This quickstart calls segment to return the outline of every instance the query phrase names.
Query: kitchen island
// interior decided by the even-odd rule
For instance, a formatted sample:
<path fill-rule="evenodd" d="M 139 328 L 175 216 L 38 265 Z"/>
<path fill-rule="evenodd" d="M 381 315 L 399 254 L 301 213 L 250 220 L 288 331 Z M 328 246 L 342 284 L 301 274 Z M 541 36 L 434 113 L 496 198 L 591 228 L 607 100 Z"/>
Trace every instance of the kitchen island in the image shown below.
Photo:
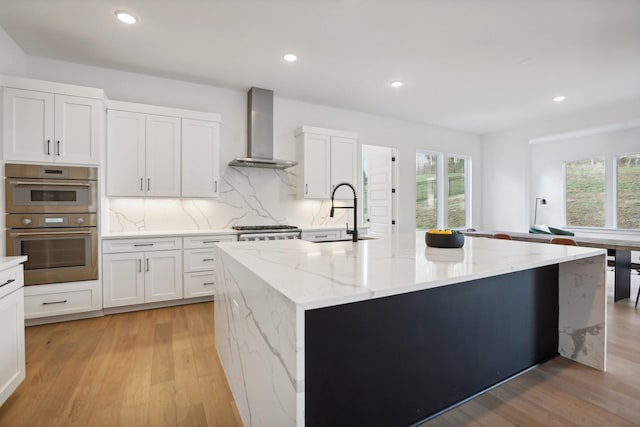
<path fill-rule="evenodd" d="M 217 265 L 215 320 L 216 347 L 243 422 L 248 426 L 410 425 L 433 416 L 558 354 L 601 370 L 606 368 L 606 337 L 605 250 L 468 237 L 462 249 L 437 249 L 424 246 L 424 233 L 395 235 L 391 238 L 357 242 L 313 243 L 296 240 L 260 242 L 220 242 Z"/>

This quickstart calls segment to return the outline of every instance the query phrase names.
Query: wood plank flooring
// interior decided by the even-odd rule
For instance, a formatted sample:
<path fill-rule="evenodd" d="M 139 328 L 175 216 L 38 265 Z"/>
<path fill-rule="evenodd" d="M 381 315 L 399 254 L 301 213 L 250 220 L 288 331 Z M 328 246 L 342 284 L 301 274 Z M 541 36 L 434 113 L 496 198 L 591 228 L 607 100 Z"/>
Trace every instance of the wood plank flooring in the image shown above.
<path fill-rule="evenodd" d="M 0 409 L 0 426 L 47 426 L 198 426 L 240 427 L 241 422 L 215 349 L 213 323 L 213 302 L 113 315 L 91 319 L 26 328 L 27 378 Z"/>
<path fill-rule="evenodd" d="M 0 409 L 0 426 L 211 426 L 230 427 L 242 425 L 215 350 L 213 324 L 213 303 L 202 303 L 26 328 L 27 379 Z M 635 310 L 631 301 L 608 305 L 609 370 L 605 374 L 562 358 L 557 358 L 427 423 L 422 426 L 640 426 L 640 311 Z"/>

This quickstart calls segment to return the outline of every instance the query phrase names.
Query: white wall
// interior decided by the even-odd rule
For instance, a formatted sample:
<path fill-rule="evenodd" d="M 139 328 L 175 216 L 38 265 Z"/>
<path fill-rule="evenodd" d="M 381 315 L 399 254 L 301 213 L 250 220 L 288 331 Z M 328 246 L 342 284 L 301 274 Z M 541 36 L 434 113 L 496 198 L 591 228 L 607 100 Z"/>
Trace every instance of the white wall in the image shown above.
<path fill-rule="evenodd" d="M 550 205 L 538 209 L 538 222 L 553 225 L 562 225 L 562 161 L 583 158 L 595 153 L 602 155 L 640 151 L 640 139 L 636 138 L 627 131 L 622 131 L 585 138 L 529 145 L 531 139 L 561 134 L 640 118 L 640 100 L 632 100 L 624 103 L 540 123 L 532 124 L 482 137 L 483 181 L 483 207 L 481 228 L 489 230 L 500 230 L 526 232 L 533 221 L 535 197 L 546 197 Z"/>
<path fill-rule="evenodd" d="M 27 63 L 27 76 L 33 78 L 103 88 L 110 99 L 221 113 L 222 117 L 221 137 L 222 193 L 219 201 L 204 201 L 148 199 L 111 199 L 110 229 L 115 230 L 176 228 L 180 222 L 180 228 L 219 228 L 236 222 L 265 224 L 277 221 L 303 226 L 335 224 L 342 225 L 350 215 L 346 212 L 332 220 L 328 218 L 329 206 L 326 201 L 303 201 L 296 198 L 294 189 L 296 168 L 283 172 L 249 169 L 236 170 L 225 166 L 232 158 L 246 155 L 246 90 L 238 91 L 52 60 L 44 58 L 29 57 Z M 274 156 L 283 159 L 296 159 L 294 130 L 302 124 L 357 132 L 360 144 L 393 146 L 398 148 L 399 189 L 399 231 L 413 231 L 415 226 L 415 150 L 419 148 L 471 156 L 473 164 L 473 202 L 474 224 L 480 221 L 481 160 L 479 138 L 475 135 L 335 108 L 280 98 L 276 96 L 274 103 Z"/>
<path fill-rule="evenodd" d="M 23 51 L 6 32 L 1 26 L 0 28 L 0 74 L 15 75 L 22 76 L 25 74 L 27 66 L 26 64 L 27 60 L 27 56 Z"/>

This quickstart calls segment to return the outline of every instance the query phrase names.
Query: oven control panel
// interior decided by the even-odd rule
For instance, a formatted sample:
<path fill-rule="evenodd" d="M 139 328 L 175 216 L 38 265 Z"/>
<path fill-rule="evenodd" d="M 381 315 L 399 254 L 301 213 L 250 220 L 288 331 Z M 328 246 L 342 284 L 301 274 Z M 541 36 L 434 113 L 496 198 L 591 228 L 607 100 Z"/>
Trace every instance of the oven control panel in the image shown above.
<path fill-rule="evenodd" d="M 68 227 L 75 227 L 86 226 L 93 227 L 97 226 L 97 214 L 9 214 L 6 218 L 7 228 L 45 228 Z"/>

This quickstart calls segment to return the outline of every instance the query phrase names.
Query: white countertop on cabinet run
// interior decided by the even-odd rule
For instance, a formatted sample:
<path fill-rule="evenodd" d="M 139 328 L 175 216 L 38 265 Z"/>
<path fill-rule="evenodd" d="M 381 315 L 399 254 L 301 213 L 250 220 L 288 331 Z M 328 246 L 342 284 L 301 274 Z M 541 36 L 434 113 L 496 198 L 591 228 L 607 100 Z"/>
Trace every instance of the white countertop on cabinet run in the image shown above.
<path fill-rule="evenodd" d="M 143 238 L 166 237 L 172 237 L 191 236 L 225 234 L 232 235 L 237 234 L 237 231 L 232 229 L 209 229 L 205 230 L 173 230 L 151 231 L 135 231 L 113 232 L 104 232 L 101 237 L 105 239 L 132 238 Z"/>
<path fill-rule="evenodd" d="M 0 257 L 0 271 L 6 270 L 7 269 L 18 265 L 19 264 L 27 261 L 27 256 L 7 256 L 9 257 L 3 256 L 5 257 Z"/>
<path fill-rule="evenodd" d="M 228 255 L 259 277 L 280 293 L 303 309 L 312 309 L 382 297 L 436 287 L 585 258 L 604 254 L 604 250 L 600 249 L 467 237 L 463 249 L 445 249 L 425 247 L 424 232 L 399 234 L 387 239 L 323 243 L 315 243 L 297 240 L 245 242 L 219 242 L 219 250 Z"/>

